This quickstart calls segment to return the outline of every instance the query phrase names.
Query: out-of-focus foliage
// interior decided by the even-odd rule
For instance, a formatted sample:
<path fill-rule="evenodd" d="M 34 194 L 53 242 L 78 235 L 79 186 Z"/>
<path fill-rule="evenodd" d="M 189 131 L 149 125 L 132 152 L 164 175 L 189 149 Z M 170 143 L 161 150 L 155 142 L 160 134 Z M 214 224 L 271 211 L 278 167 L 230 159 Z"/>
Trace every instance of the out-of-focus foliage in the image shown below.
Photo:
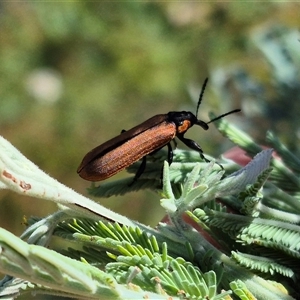
<path fill-rule="evenodd" d="M 44 170 L 66 184 L 83 193 L 90 184 L 77 177 L 76 169 L 84 154 L 95 146 L 118 134 L 123 129 L 127 129 L 158 113 L 184 109 L 195 111 L 195 104 L 200 88 L 205 77 L 212 75 L 200 112 L 200 119 L 208 120 L 208 111 L 213 110 L 218 113 L 247 104 L 244 115 L 232 116 L 258 137 L 272 119 L 283 136 L 290 130 L 297 130 L 296 122 L 297 108 L 295 93 L 288 94 L 288 98 L 281 97 L 275 89 L 271 89 L 259 99 L 264 102 L 254 102 L 255 97 L 242 99 L 243 88 L 237 93 L 225 93 L 215 79 L 217 70 L 227 71 L 238 67 L 246 73 L 250 72 L 252 77 L 271 86 L 273 69 L 268 64 L 265 55 L 254 40 L 255 33 L 281 25 L 281 30 L 295 34 L 293 45 L 297 45 L 297 36 L 299 3 L 243 3 L 239 2 L 225 3 L 169 2 L 89 2 L 79 1 L 74 3 L 62 2 L 2 2 L 0 6 L 0 116 L 1 134 Z M 0 216 L 1 226 L 20 232 L 23 214 L 43 215 L 52 210 L 54 206 L 27 204 L 2 191 Z M 149 194 L 131 194 L 127 199 L 122 201 L 111 199 L 102 202 L 135 219 L 142 219 L 142 212 L 151 210 L 158 219 L 142 220 L 146 223 L 154 224 L 162 217 L 158 204 L 149 201 Z M 214 128 L 208 133 L 193 129 L 188 135 L 198 141 L 207 153 L 218 156 L 224 149 L 220 143 L 227 143 Z M 11 219 L 15 219 L 15 228 L 11 228 Z M 268 103 L 267 111 L 261 108 Z M 256 107 L 254 119 L 251 114 Z M 210 92 L 213 86 L 216 93 Z M 289 120 L 295 121 L 289 126 Z M 298 53 L 294 46 L 293 53 Z"/>

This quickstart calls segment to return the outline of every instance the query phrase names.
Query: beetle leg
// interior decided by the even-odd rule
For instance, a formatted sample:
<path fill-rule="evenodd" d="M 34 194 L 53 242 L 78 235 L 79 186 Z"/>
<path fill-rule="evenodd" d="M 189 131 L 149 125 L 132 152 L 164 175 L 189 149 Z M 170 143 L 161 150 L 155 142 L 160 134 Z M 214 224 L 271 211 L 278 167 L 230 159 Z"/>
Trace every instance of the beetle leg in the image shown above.
<path fill-rule="evenodd" d="M 174 145 L 174 149 L 178 148 L 177 147 L 177 142 L 175 138 L 172 140 L 172 141 Z"/>
<path fill-rule="evenodd" d="M 141 165 L 139 167 L 132 181 L 129 185 L 130 186 L 131 186 L 135 183 L 145 170 L 146 166 L 146 157 L 148 156 L 144 156 L 142 159 Z"/>
<path fill-rule="evenodd" d="M 201 147 L 198 143 L 193 140 L 185 138 L 182 134 L 177 134 L 178 138 L 187 146 L 192 149 L 198 152 L 199 152 L 200 157 L 206 162 L 211 162 L 204 156 L 203 151 Z"/>
<path fill-rule="evenodd" d="M 168 150 L 168 163 L 170 166 L 173 161 L 173 150 L 170 143 L 167 144 Z"/>
<path fill-rule="evenodd" d="M 169 143 L 167 144 L 168 150 L 168 160 L 169 166 L 172 164 L 174 155 L 173 150 L 174 149 L 174 151 L 177 147 L 177 143 L 175 139 L 172 140 L 172 141 L 174 145 L 174 148 L 173 148 L 171 147 L 171 143 Z"/>
<path fill-rule="evenodd" d="M 146 166 L 146 160 L 147 156 L 144 156 L 142 159 L 141 165 L 139 167 L 134 177 L 132 182 L 128 185 L 131 186 L 135 183 L 134 182 L 138 180 L 145 170 Z M 173 160 L 173 150 L 170 142 L 166 145 L 168 148 L 168 163 L 170 166 Z M 161 148 L 157 149 L 148 155 L 151 155 L 157 152 L 163 148 L 162 146 Z M 175 147 L 176 149 L 177 144 L 175 140 L 173 140 Z M 161 179 L 162 181 L 163 171 L 162 169 L 161 175 Z M 121 131 L 124 132 L 124 131 L 125 130 Z"/>
<path fill-rule="evenodd" d="M 166 144 L 166 145 L 162 147 L 157 149 L 148 155 L 152 155 L 156 153 L 162 149 L 163 147 L 167 146 L 168 148 L 168 156 L 167 161 L 170 166 L 173 161 L 173 150 L 171 144 L 172 143 L 170 143 Z M 177 144 L 175 140 L 172 140 L 174 144 L 174 149 L 176 148 Z"/>
<path fill-rule="evenodd" d="M 203 151 L 201 147 L 198 143 L 193 140 L 185 138 L 183 135 L 184 134 L 177 134 L 177 136 L 185 145 L 194 150 L 198 152 L 199 152 L 200 157 L 206 162 L 210 162 L 210 160 L 209 160 L 204 156 Z M 216 161 L 217 166 L 218 164 L 222 170 L 224 169 L 222 165 L 217 162 Z"/>

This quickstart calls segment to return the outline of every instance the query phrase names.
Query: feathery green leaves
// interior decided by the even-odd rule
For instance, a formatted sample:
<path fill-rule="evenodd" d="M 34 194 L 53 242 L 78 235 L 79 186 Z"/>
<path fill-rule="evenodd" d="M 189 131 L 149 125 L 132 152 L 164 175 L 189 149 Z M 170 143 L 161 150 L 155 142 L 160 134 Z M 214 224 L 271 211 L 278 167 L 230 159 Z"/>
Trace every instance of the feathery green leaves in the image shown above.
<path fill-rule="evenodd" d="M 170 219 L 170 224 L 161 223 L 154 229 L 117 214 L 63 186 L 38 169 L 7 142 L 3 138 L 0 142 L 0 167 L 2 171 L 1 183 L 3 188 L 8 188 L 21 193 L 30 185 L 29 195 L 59 203 L 61 210 L 43 219 L 35 219 L 21 237 L 39 245 L 48 245 L 54 233 L 64 241 L 60 250 L 61 254 L 37 245 L 29 245 L 3 230 L 0 231 L 0 244 L 2 248 L 0 271 L 25 279 L 18 283 L 12 278 L 6 277 L 7 281 L 3 281 L 0 296 L 9 293 L 15 297 L 23 286 L 27 290 L 48 294 L 55 294 L 83 299 L 92 299 L 105 295 L 106 299 L 130 299 L 137 296 L 159 299 L 173 298 L 200 299 L 253 299 L 269 299 L 272 294 L 273 299 L 292 300 L 293 280 L 299 279 L 299 260 L 300 230 L 298 224 L 297 186 L 294 179 L 286 190 L 281 187 L 284 181 L 297 176 L 283 164 L 270 163 L 272 150 L 265 150 L 256 155 L 252 161 L 242 169 L 227 160 L 223 165 L 224 171 L 212 159 L 210 163 L 199 162 L 198 154 L 190 151 L 176 151 L 173 164 L 164 163 L 162 183 L 160 179 L 161 170 L 157 165 L 161 163 L 163 152 L 156 153 L 145 175 L 131 186 L 130 179 L 105 184 L 103 189 L 91 189 L 99 195 L 111 195 L 151 186 L 162 194 L 161 205 Z M 258 148 L 244 135 L 238 136 L 234 128 L 225 126 L 224 134 L 228 128 L 233 140 L 239 141 L 246 149 L 249 145 L 253 156 Z M 280 285 L 269 282 L 269 278 L 278 283 L 286 277 L 285 291 Z M 10 180 L 7 174 L 12 174 L 16 180 Z M 20 186 L 19 182 L 27 182 Z"/>

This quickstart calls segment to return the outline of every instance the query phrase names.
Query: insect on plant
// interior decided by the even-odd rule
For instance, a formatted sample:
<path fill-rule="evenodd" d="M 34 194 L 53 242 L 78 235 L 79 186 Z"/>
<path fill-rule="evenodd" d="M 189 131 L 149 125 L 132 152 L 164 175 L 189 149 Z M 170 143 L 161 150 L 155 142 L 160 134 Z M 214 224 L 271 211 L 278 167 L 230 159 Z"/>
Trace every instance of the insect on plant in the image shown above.
<path fill-rule="evenodd" d="M 145 169 L 146 165 L 146 156 L 166 146 L 168 147 L 168 163 L 171 164 L 173 159 L 173 152 L 171 142 L 176 137 L 184 143 L 188 147 L 198 152 L 203 160 L 208 161 L 204 156 L 201 146 L 195 141 L 184 137 L 188 129 L 195 125 L 201 126 L 205 131 L 209 128 L 208 124 L 230 114 L 240 111 L 240 109 L 236 109 L 221 115 L 207 122 L 197 119 L 198 112 L 203 96 L 208 79 L 206 79 L 203 85 L 199 98 L 195 115 L 191 112 L 183 111 L 179 112 L 173 111 L 166 114 L 162 114 L 156 115 L 127 131 L 124 131 L 119 135 L 96 147 L 86 154 L 76 172 L 84 179 L 91 181 L 99 181 L 104 180 L 112 176 L 126 168 L 132 164 L 142 159 L 142 162 L 134 178 L 134 181 L 139 178 Z"/>

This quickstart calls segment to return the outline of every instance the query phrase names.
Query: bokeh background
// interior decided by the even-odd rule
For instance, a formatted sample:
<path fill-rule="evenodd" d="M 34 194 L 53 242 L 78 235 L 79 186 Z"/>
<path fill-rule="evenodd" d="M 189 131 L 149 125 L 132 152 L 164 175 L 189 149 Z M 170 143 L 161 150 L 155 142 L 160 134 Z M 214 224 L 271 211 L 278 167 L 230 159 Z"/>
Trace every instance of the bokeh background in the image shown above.
<path fill-rule="evenodd" d="M 219 114 L 235 108 L 242 108 L 242 113 L 227 117 L 263 144 L 266 130 L 273 129 L 296 153 L 299 140 L 299 81 L 300 49 L 299 18 L 300 4 L 296 2 L 242 2 L 136 1 L 110 2 L 104 1 L 84 2 L 12 2 L 0 2 L 0 133 L 43 170 L 66 185 L 85 195 L 90 183 L 81 179 L 75 172 L 85 153 L 108 139 L 156 114 L 185 110 L 195 112 L 197 99 L 204 79 L 209 76 L 209 82 L 199 114 L 200 119 L 207 121 L 209 110 Z M 57 209 L 54 204 L 20 196 L 4 190 L 0 192 L 0 225 L 18 235 L 24 230 L 23 216 L 45 216 Z M 148 224 L 155 225 L 164 214 L 159 205 L 159 196 L 149 191 L 98 201 L 118 212 Z M 187 135 L 200 143 L 207 154 L 218 156 L 231 146 L 212 125 L 208 133 L 199 128 L 192 128 Z M 116 177 L 128 175 L 124 172 Z"/>

